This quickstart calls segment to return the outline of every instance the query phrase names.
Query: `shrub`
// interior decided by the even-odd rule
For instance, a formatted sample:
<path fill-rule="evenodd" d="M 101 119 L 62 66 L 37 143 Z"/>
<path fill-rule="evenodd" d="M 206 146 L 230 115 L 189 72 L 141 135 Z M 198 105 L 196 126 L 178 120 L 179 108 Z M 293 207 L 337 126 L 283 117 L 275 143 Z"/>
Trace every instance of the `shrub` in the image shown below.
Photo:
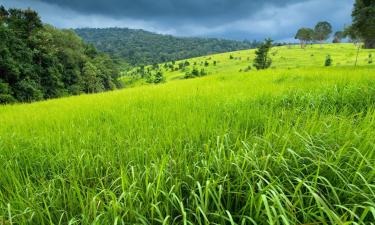
<path fill-rule="evenodd" d="M 251 70 L 252 68 L 253 67 L 249 66 L 245 68 L 244 71 L 245 72 L 247 72 Z"/>
<path fill-rule="evenodd" d="M 328 55 L 326 56 L 325 65 L 326 67 L 331 66 L 333 61 L 330 55 Z"/>
<path fill-rule="evenodd" d="M 165 81 L 165 78 L 163 72 L 159 70 L 155 75 L 154 82 L 152 82 L 156 84 L 161 83 Z"/>

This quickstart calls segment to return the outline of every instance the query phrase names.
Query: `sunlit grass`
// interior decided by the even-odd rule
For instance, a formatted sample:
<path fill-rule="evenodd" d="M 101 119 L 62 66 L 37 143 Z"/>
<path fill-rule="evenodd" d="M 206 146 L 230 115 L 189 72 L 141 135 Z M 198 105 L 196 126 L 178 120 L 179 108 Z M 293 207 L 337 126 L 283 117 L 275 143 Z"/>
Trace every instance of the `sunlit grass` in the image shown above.
<path fill-rule="evenodd" d="M 213 67 L 210 75 L 202 78 L 170 81 L 164 84 L 144 86 L 107 93 L 80 96 L 23 105 L 0 106 L 0 223 L 13 224 L 354 224 L 371 224 L 375 219 L 375 79 L 374 67 L 364 65 L 357 67 L 341 66 L 328 68 L 318 65 L 314 67 L 306 62 L 298 68 L 279 68 L 262 71 L 241 72 L 228 68 L 227 72 L 215 72 Z"/>

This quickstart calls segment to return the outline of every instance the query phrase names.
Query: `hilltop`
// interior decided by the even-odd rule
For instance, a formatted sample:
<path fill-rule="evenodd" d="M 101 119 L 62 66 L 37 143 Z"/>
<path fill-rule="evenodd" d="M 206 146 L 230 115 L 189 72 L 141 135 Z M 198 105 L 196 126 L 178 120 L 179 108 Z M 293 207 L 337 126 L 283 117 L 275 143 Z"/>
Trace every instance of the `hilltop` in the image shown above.
<path fill-rule="evenodd" d="M 252 48 L 256 47 L 259 42 L 237 41 L 212 38 L 202 38 L 176 37 L 169 35 L 158 34 L 142 30 L 123 28 L 105 28 L 101 29 L 97 28 L 81 28 L 74 31 L 86 41 L 92 44 L 101 51 L 111 54 L 114 57 L 119 57 L 123 59 L 127 62 L 133 65 L 145 65 L 183 59 L 206 55 L 215 53 L 219 53 Z"/>

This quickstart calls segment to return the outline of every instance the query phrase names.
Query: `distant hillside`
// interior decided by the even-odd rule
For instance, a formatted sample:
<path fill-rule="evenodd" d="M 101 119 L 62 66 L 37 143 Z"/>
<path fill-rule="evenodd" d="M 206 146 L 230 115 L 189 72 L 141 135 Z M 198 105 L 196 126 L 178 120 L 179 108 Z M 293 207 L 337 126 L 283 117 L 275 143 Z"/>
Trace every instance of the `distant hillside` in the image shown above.
<path fill-rule="evenodd" d="M 184 38 L 174 37 L 170 35 L 163 35 L 145 31 L 123 28 L 107 28 L 103 29 L 89 28 L 82 29 L 75 29 L 76 33 L 86 41 L 91 43 L 101 51 L 111 54 L 112 56 L 124 58 L 129 63 L 134 65 L 158 63 L 189 58 L 211 54 L 239 50 L 254 48 L 257 44 L 257 42 L 240 41 L 226 40 L 210 38 Z"/>

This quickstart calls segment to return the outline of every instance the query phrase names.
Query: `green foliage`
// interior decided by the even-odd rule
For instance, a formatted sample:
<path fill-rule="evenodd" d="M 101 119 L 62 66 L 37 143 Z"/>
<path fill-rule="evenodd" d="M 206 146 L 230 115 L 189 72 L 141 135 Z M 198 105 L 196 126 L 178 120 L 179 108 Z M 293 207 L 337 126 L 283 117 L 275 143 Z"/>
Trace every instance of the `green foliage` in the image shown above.
<path fill-rule="evenodd" d="M 198 68 L 194 67 L 191 71 L 187 71 L 185 74 L 184 78 L 187 79 L 199 77 L 208 75 L 207 74 L 207 73 L 204 68 L 202 68 L 199 70 Z"/>
<path fill-rule="evenodd" d="M 371 0 L 356 0 L 354 5 L 354 9 L 352 13 L 353 21 L 353 23 L 351 27 L 352 31 L 352 33 L 356 33 L 359 37 L 365 41 L 365 48 L 367 48 L 371 49 L 375 48 L 375 1 Z"/>
<path fill-rule="evenodd" d="M 272 63 L 272 59 L 269 56 L 269 52 L 272 47 L 272 42 L 274 42 L 270 39 L 266 39 L 265 42 L 260 45 L 255 52 L 256 57 L 255 57 L 253 65 L 258 70 L 266 69 L 270 67 Z"/>
<path fill-rule="evenodd" d="M 327 55 L 325 61 L 325 65 L 326 67 L 331 66 L 333 61 L 330 55 Z"/>
<path fill-rule="evenodd" d="M 345 39 L 345 32 L 341 31 L 336 31 L 338 32 L 335 32 L 334 36 L 333 43 L 341 43 L 341 41 L 344 37 Z"/>
<path fill-rule="evenodd" d="M 314 37 L 314 30 L 310 28 L 302 28 L 298 30 L 296 36 L 295 34 L 295 39 L 296 39 L 300 40 L 301 44 L 301 48 L 304 48 L 306 44 L 307 43 L 312 41 Z"/>
<path fill-rule="evenodd" d="M 11 94 L 11 90 L 8 84 L 7 83 L 3 83 L 0 78 L 0 104 L 4 104 L 11 103 L 17 102 Z M 1 11 L 1 7 L 0 9 Z"/>
<path fill-rule="evenodd" d="M 370 53 L 368 57 L 368 64 L 372 64 L 373 62 L 372 54 Z"/>
<path fill-rule="evenodd" d="M 326 40 L 330 37 L 330 35 L 332 32 L 332 26 L 329 22 L 323 21 L 317 23 L 314 29 L 314 34 L 315 40 L 322 42 Z"/>
<path fill-rule="evenodd" d="M 156 84 L 161 83 L 165 81 L 165 78 L 162 71 L 160 71 L 160 70 L 156 72 L 154 82 Z"/>
<path fill-rule="evenodd" d="M 95 29 L 85 28 L 83 29 L 75 29 L 76 33 L 82 37 L 86 41 L 95 45 L 99 50 L 110 54 L 114 57 L 121 57 L 127 62 L 133 65 L 151 65 L 156 63 L 160 63 L 179 60 L 216 53 L 219 53 L 252 48 L 257 46 L 259 42 L 237 41 L 208 38 L 180 38 L 167 35 L 162 35 L 141 30 L 135 30 L 124 28 L 115 28 Z"/>
<path fill-rule="evenodd" d="M 12 101 L 28 102 L 58 97 L 86 92 L 91 93 L 115 89 L 121 86 L 117 79 L 119 73 L 115 64 L 107 55 L 99 54 L 93 46 L 84 44 L 80 38 L 71 30 L 59 30 L 48 25 L 43 25 L 37 13 L 29 9 L 25 10 L 13 9 L 6 10 L 4 7 L 0 7 L 0 51 L 1 55 L 0 60 L 0 80 L 8 86 L 9 90 L 6 97 L 1 97 L 8 101 Z M 5 103 L 4 99 L 0 102 Z"/>

